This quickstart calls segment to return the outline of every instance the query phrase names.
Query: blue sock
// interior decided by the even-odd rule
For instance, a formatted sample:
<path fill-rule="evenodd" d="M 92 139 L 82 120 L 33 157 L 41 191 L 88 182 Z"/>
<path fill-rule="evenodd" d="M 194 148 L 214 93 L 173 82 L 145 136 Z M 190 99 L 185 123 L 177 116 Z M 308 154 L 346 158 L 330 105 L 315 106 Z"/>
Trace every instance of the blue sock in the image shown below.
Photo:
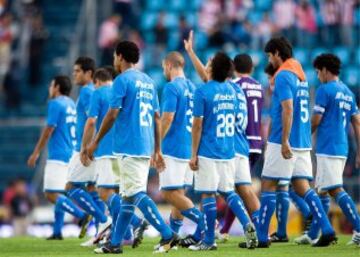
<path fill-rule="evenodd" d="M 86 214 L 77 206 L 67 197 L 64 195 L 59 195 L 55 203 L 55 212 L 56 210 L 60 211 L 61 210 L 69 213 L 75 217 L 79 219 L 83 219 Z"/>
<path fill-rule="evenodd" d="M 281 238 L 286 237 L 287 233 L 287 229 L 286 229 L 288 217 L 289 206 L 290 204 L 289 199 L 289 195 L 288 191 L 277 191 L 276 194 L 276 215 L 278 223 L 276 235 Z"/>
<path fill-rule="evenodd" d="M 170 216 L 170 227 L 174 232 L 178 234 L 180 229 L 183 224 L 183 220 L 179 219 L 175 219 Z"/>
<path fill-rule="evenodd" d="M 266 243 L 268 240 L 268 234 L 269 226 L 271 219 L 276 207 L 276 193 L 274 192 L 262 192 L 261 195 L 260 201 L 261 205 L 259 217 L 259 224 L 257 232 L 259 242 Z"/>
<path fill-rule="evenodd" d="M 57 235 L 58 236 L 62 234 L 62 232 L 61 231 L 64 223 L 64 219 L 65 213 L 62 209 L 56 208 L 54 208 L 54 216 L 55 218 L 53 226 L 53 235 Z"/>
<path fill-rule="evenodd" d="M 119 215 L 118 215 L 115 226 L 114 231 L 111 236 L 111 245 L 114 246 L 119 246 L 122 242 L 127 231 L 135 210 L 135 206 L 133 205 L 131 200 L 123 200 Z"/>
<path fill-rule="evenodd" d="M 319 221 L 320 226 L 322 230 L 322 234 L 325 235 L 333 234 L 335 233 L 332 227 L 325 211 L 324 210 L 323 206 L 318 196 L 313 189 L 310 189 L 305 193 L 304 198 L 308 205 L 312 213 L 313 217 Z"/>
<path fill-rule="evenodd" d="M 222 195 L 227 198 L 225 198 L 228 205 L 238 219 L 242 225 L 244 230 L 244 232 L 246 227 L 250 222 L 250 220 L 246 210 L 241 199 L 238 194 L 234 193 L 236 192 L 230 192 L 232 193 L 224 194 Z"/>
<path fill-rule="evenodd" d="M 90 194 L 80 188 L 74 188 L 69 191 L 68 195 L 77 202 L 80 206 L 82 208 L 88 213 L 89 213 L 97 220 L 102 223 L 107 221 L 107 218 L 94 201 Z"/>
<path fill-rule="evenodd" d="M 317 239 L 318 235 L 320 231 L 320 224 L 317 218 L 315 217 L 313 220 L 308 233 L 308 236 L 313 240 Z M 320 196 L 320 199 L 325 213 L 328 214 L 328 213 L 330 206 L 330 197 L 328 196 Z"/>
<path fill-rule="evenodd" d="M 251 215 L 251 219 L 257 231 L 259 224 L 259 220 L 260 210 L 258 210 L 254 211 Z"/>
<path fill-rule="evenodd" d="M 93 192 L 89 192 L 92 197 L 94 201 L 97 204 L 98 208 L 103 212 L 101 213 L 105 213 L 106 207 L 105 203 L 100 197 L 97 191 L 91 191 Z"/>
<path fill-rule="evenodd" d="M 360 232 L 360 219 L 359 214 L 355 205 L 353 201 L 349 195 L 344 191 L 340 191 L 335 197 L 335 200 L 342 210 L 342 211 L 346 217 L 352 224 L 353 228 L 356 232 Z"/>
<path fill-rule="evenodd" d="M 135 214 L 134 213 L 132 220 L 131 219 L 131 224 L 134 228 L 138 228 L 142 223 L 142 219 L 140 218 Z"/>
<path fill-rule="evenodd" d="M 113 221 L 115 222 L 120 211 L 121 206 L 121 202 L 122 200 L 120 195 L 116 193 L 112 193 L 114 194 L 111 194 L 107 202 L 108 208 Z"/>
<path fill-rule="evenodd" d="M 201 235 L 204 230 L 204 218 L 202 213 L 197 208 L 193 207 L 186 210 L 181 211 L 181 214 L 192 221 L 196 224 L 197 224 L 197 227 L 194 234 L 193 235 L 194 239 L 199 240 L 201 239 Z"/>
<path fill-rule="evenodd" d="M 143 192 L 140 192 L 133 197 L 135 205 L 140 209 L 144 216 L 147 221 L 158 231 L 159 231 L 163 239 L 170 239 L 173 235 L 173 233 L 169 226 L 165 223 L 156 206 L 152 199 Z"/>
<path fill-rule="evenodd" d="M 213 245 L 215 241 L 215 228 L 216 218 L 217 212 L 216 201 L 215 197 L 210 197 L 202 199 L 202 204 L 204 215 L 205 228 L 205 232 L 204 243 L 208 245 Z"/>
<path fill-rule="evenodd" d="M 124 240 L 131 240 L 133 235 L 132 231 L 132 227 L 129 223 L 129 225 L 124 235 Z"/>
<path fill-rule="evenodd" d="M 294 190 L 290 189 L 289 191 L 289 195 L 291 199 L 297 208 L 301 213 L 304 218 L 305 219 L 309 218 L 311 214 L 309 207 L 303 198 L 298 195 Z"/>

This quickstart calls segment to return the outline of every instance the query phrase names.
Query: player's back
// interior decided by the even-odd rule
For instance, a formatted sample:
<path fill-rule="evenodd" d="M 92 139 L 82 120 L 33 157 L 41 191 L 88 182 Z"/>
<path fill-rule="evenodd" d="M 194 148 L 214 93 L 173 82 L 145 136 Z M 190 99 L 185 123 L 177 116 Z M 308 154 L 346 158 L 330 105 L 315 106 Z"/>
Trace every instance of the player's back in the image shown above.
<path fill-rule="evenodd" d="M 159 106 L 157 92 L 154 81 L 149 76 L 135 69 L 129 69 L 117 76 L 113 84 L 111 108 L 117 108 L 121 109 L 116 121 L 114 134 L 115 138 L 114 143 L 114 153 L 120 155 L 137 156 L 150 157 L 153 151 L 154 145 L 154 114 L 159 111 Z"/>
<path fill-rule="evenodd" d="M 76 137 L 77 143 L 75 149 L 75 150 L 79 152 L 81 148 L 81 144 L 85 125 L 86 121 L 87 121 L 89 108 L 90 103 L 92 94 L 93 93 L 95 89 L 93 84 L 89 82 L 89 84 L 80 87 L 79 96 L 76 103 L 77 120 L 76 127 Z"/>
<path fill-rule="evenodd" d="M 70 98 L 66 96 L 59 96 L 49 101 L 48 125 L 55 127 L 54 131 L 49 141 L 48 146 L 48 159 L 53 160 L 62 161 L 66 163 L 70 160 L 76 143 L 75 131 L 76 119 L 76 109 L 74 101 Z"/>
<path fill-rule="evenodd" d="M 89 113 L 89 117 L 97 117 L 96 124 L 96 130 L 98 131 L 105 116 L 108 111 L 110 106 L 111 94 L 111 85 L 105 85 L 96 89 L 92 95 Z M 112 127 L 108 133 L 104 137 L 99 144 L 94 156 L 99 158 L 100 157 L 109 157 L 113 155 L 113 135 L 114 127 Z"/>
<path fill-rule="evenodd" d="M 351 116 L 358 113 L 355 97 L 351 90 L 346 85 L 340 81 L 331 81 L 321 85 L 317 91 L 315 111 L 320 108 L 324 110 L 322 119 L 319 125 L 317 133 L 317 143 L 316 152 L 319 154 L 327 154 L 341 156 L 347 156 L 348 150 L 348 136 L 347 134 L 351 120 Z"/>
<path fill-rule="evenodd" d="M 307 150 L 311 149 L 311 134 L 309 108 L 309 87 L 307 81 L 301 81 L 293 72 L 284 70 L 279 72 L 275 78 L 275 85 L 272 100 L 271 113 L 272 123 L 272 127 L 269 139 L 270 142 L 281 144 L 282 126 L 282 108 L 281 103 L 282 101 L 292 99 L 293 101 L 293 117 L 289 141 L 292 148 L 300 150 Z"/>
<path fill-rule="evenodd" d="M 198 117 L 203 116 L 203 120 L 202 135 L 198 155 L 204 157 L 222 160 L 231 159 L 235 156 L 234 141 L 235 124 L 236 98 L 236 94 L 229 82 L 225 82 L 221 83 L 216 81 L 210 81 L 201 86 L 195 91 L 194 108 L 194 117 Z"/>
<path fill-rule="evenodd" d="M 195 88 L 194 84 L 189 79 L 178 77 L 165 85 L 162 96 L 162 111 L 175 112 L 173 121 L 169 130 L 162 142 L 162 148 L 163 154 L 175 157 L 181 159 L 190 159 L 191 155 L 191 131 L 192 127 L 193 99 Z"/>
<path fill-rule="evenodd" d="M 246 133 L 250 146 L 250 152 L 254 152 L 261 153 L 262 145 L 263 143 L 261 135 L 261 114 L 263 106 L 264 96 L 262 85 L 257 81 L 251 77 L 242 77 L 234 81 L 234 82 L 242 88 L 246 97 L 247 105 L 248 125 L 247 123 Z"/>

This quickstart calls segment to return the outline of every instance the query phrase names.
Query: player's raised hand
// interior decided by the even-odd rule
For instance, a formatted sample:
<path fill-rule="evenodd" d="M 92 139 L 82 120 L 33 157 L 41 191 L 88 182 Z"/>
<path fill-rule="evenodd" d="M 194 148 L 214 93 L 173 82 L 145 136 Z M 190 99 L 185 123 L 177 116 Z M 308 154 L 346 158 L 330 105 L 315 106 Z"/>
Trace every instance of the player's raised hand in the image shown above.
<path fill-rule="evenodd" d="M 27 165 L 31 168 L 34 168 L 36 166 L 36 162 L 39 157 L 39 154 L 37 153 L 32 153 L 29 157 L 27 161 Z"/>
<path fill-rule="evenodd" d="M 189 163 L 189 165 L 191 169 L 191 170 L 196 171 L 199 169 L 198 164 L 198 156 L 193 156 L 195 157 L 192 157 Z"/>
<path fill-rule="evenodd" d="M 282 155 L 284 159 L 291 159 L 293 157 L 293 153 L 292 153 L 290 145 L 288 141 L 285 141 L 287 142 L 282 143 L 281 150 Z"/>
<path fill-rule="evenodd" d="M 193 51 L 193 30 L 191 30 L 189 34 L 189 36 L 187 40 L 185 38 L 184 41 L 184 47 L 187 52 L 189 52 Z"/>

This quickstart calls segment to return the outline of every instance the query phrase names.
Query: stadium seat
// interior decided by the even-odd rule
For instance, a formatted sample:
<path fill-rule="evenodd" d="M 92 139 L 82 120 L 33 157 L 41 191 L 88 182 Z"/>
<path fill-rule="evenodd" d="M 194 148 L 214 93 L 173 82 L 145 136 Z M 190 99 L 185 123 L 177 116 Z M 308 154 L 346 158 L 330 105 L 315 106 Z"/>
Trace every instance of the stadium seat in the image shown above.
<path fill-rule="evenodd" d="M 252 10 L 254 11 L 250 11 L 247 16 L 247 20 L 252 24 L 257 24 L 262 20 L 263 16 L 263 12 L 256 11 Z"/>
<path fill-rule="evenodd" d="M 309 67 L 305 67 L 304 69 L 308 83 L 309 83 L 309 87 L 313 87 L 319 85 L 320 82 L 319 81 L 317 77 L 317 75 L 314 69 L 310 66 Z"/>
<path fill-rule="evenodd" d="M 186 6 L 187 2 L 182 0 L 171 0 L 170 2 L 169 0 L 170 8 L 173 11 L 181 12 L 179 11 L 185 11 L 188 7 Z"/>
<path fill-rule="evenodd" d="M 163 9 L 164 9 L 165 5 L 164 6 L 165 2 L 162 0 L 155 0 L 157 1 L 151 0 L 146 0 L 146 9 L 149 10 L 155 11 L 159 11 Z"/>
<path fill-rule="evenodd" d="M 269 11 L 272 7 L 272 1 L 256 0 L 254 2 L 254 9 L 265 11 Z"/>
<path fill-rule="evenodd" d="M 171 13 L 166 13 L 164 19 L 164 23 L 165 27 L 172 30 L 176 30 L 178 28 L 179 22 L 179 17 L 177 13 L 173 12 Z"/>
<path fill-rule="evenodd" d="M 148 30 L 153 29 L 157 21 L 158 14 L 155 12 L 144 12 L 143 14 L 143 18 L 141 19 L 140 26 L 142 30 Z"/>
<path fill-rule="evenodd" d="M 308 62 L 309 65 L 312 65 L 313 60 L 319 55 L 323 53 L 329 52 L 328 51 L 328 49 L 321 47 L 317 47 L 319 48 L 314 48 L 311 52 L 309 61 Z"/>
<path fill-rule="evenodd" d="M 355 63 L 356 65 L 360 65 L 360 47 L 358 47 L 357 49 L 356 47 L 355 54 Z"/>
<path fill-rule="evenodd" d="M 334 47 L 333 53 L 339 57 L 342 63 L 347 64 L 350 62 L 350 52 L 348 48 L 346 47 L 336 47 L 335 49 Z"/>
<path fill-rule="evenodd" d="M 180 40 L 179 36 L 180 36 L 177 30 L 171 30 L 169 34 L 168 42 L 167 45 L 167 49 L 170 51 L 177 50 L 177 49 L 179 45 Z"/>
<path fill-rule="evenodd" d="M 359 67 L 354 66 L 350 66 L 343 69 L 341 76 L 341 78 L 343 82 L 349 86 L 355 86 L 359 87 L 360 85 L 360 71 Z"/>
<path fill-rule="evenodd" d="M 259 50 L 252 50 L 247 52 L 251 57 L 253 61 L 254 66 L 262 66 L 267 62 L 267 58 L 263 51 Z"/>
<path fill-rule="evenodd" d="M 307 50 L 304 48 L 295 48 L 294 51 L 294 56 L 301 64 L 305 64 L 308 63 L 309 59 L 308 60 L 309 55 Z"/>

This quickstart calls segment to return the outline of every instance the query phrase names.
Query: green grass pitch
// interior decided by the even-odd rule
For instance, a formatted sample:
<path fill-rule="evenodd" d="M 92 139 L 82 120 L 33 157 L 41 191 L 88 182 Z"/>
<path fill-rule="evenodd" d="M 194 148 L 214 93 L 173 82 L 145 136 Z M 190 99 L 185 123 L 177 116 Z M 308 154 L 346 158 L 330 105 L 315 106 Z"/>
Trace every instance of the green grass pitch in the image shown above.
<path fill-rule="evenodd" d="M 353 245 L 347 247 L 346 243 L 351 239 L 351 236 L 339 236 L 339 243 L 326 248 L 316 248 L 308 246 L 298 246 L 292 243 L 273 244 L 270 249 L 257 249 L 253 250 L 241 249 L 237 247 L 237 243 L 243 239 L 234 237 L 228 242 L 224 244 L 218 243 L 218 251 L 200 252 L 192 252 L 187 249 L 174 250 L 167 253 L 155 255 L 175 256 L 184 257 L 190 256 L 223 257 L 239 256 L 244 257 L 305 257 L 360 257 L 360 248 Z M 91 248 L 83 248 L 79 246 L 80 240 L 73 238 L 62 241 L 47 241 L 43 239 L 27 237 L 16 237 L 18 238 L 0 239 L 0 256 L 9 257 L 61 257 L 95 256 Z M 140 257 L 148 257 L 153 256 L 153 247 L 159 240 L 146 238 L 143 243 L 138 249 L 133 249 L 129 246 L 124 247 L 124 251 L 123 256 Z"/>

